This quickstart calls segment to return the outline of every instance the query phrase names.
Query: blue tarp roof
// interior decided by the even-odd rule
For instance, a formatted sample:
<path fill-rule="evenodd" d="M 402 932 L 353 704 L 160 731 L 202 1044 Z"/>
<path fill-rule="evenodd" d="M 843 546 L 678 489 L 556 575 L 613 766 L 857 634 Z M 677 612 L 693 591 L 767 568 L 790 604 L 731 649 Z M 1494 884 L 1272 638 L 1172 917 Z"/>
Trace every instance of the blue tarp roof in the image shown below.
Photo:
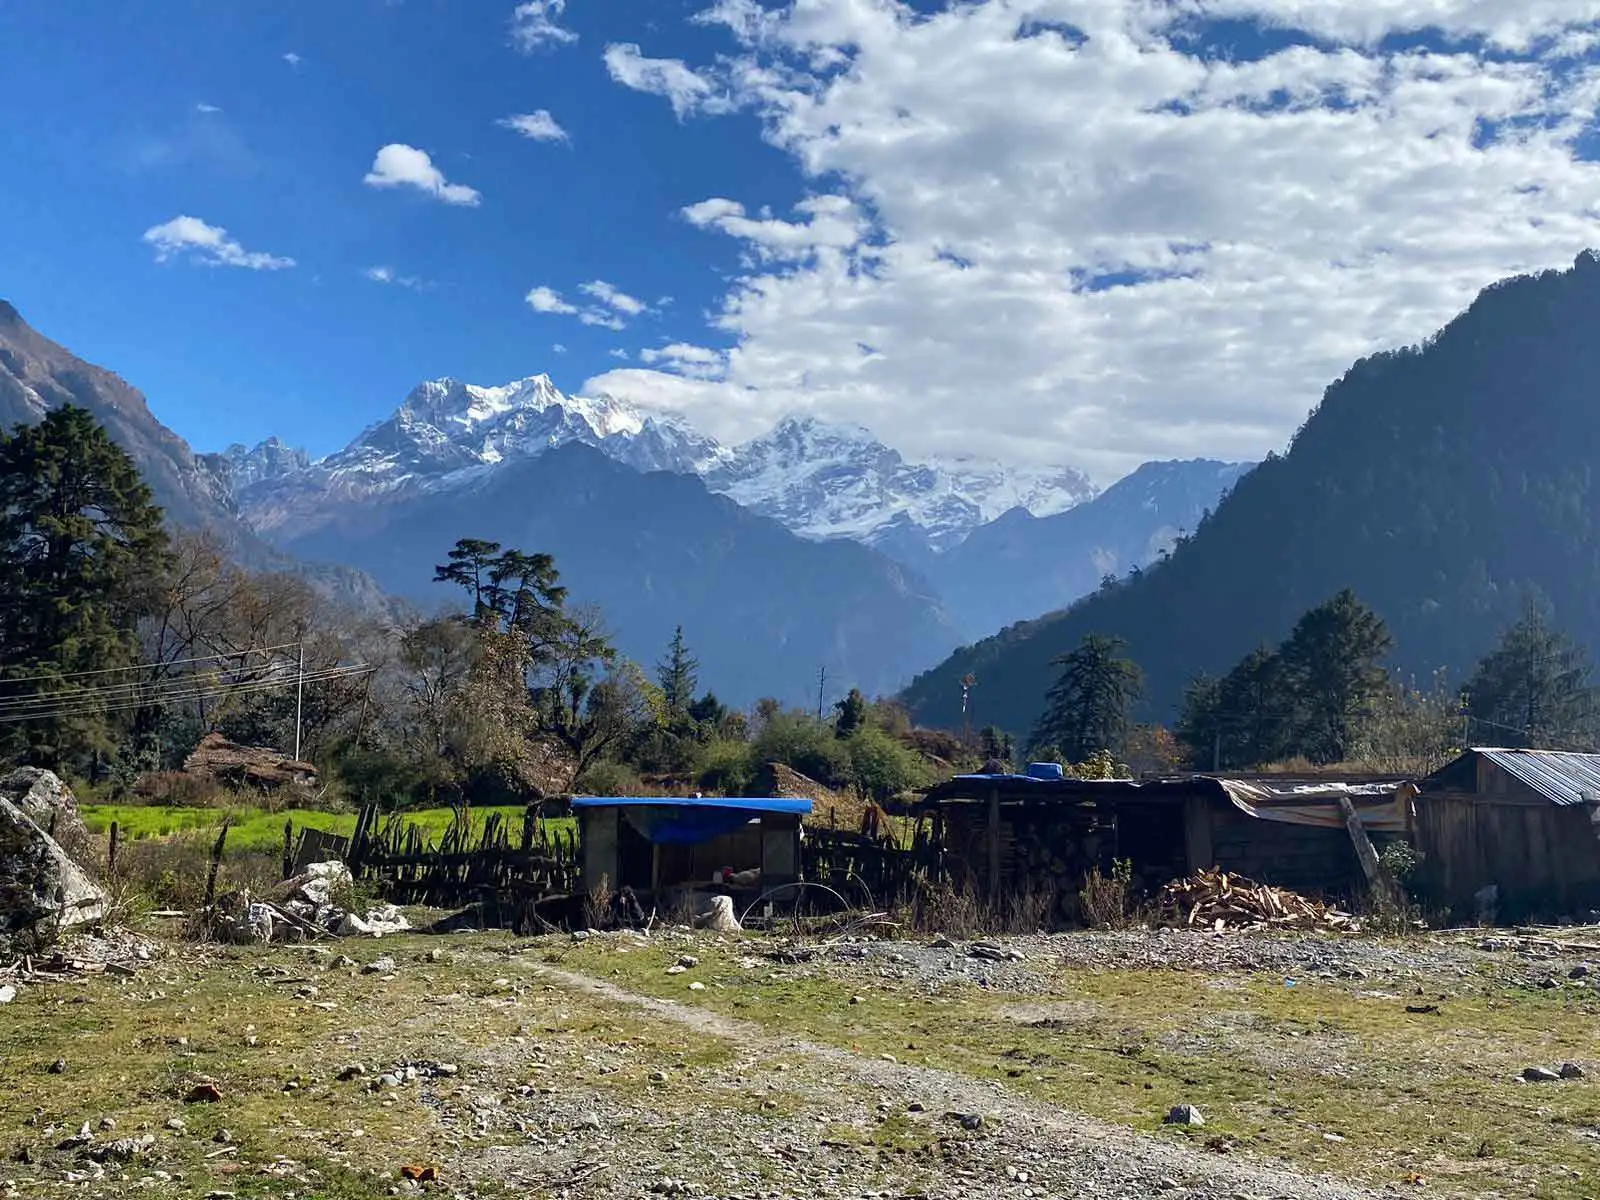
<path fill-rule="evenodd" d="M 739 810 L 756 814 L 760 813 L 806 815 L 812 812 L 813 803 L 810 799 L 792 798 L 688 797 L 574 797 L 571 802 L 573 808 L 629 807 L 642 806 Z"/>

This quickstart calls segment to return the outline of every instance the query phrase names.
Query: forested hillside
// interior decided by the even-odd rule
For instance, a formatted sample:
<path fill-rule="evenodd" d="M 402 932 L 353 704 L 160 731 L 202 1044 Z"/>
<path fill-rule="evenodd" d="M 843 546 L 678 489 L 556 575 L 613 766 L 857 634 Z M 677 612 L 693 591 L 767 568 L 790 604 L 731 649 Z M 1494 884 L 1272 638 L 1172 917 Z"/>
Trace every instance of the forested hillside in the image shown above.
<path fill-rule="evenodd" d="M 1300 614 L 1348 586 L 1389 624 L 1395 667 L 1420 674 L 1444 666 L 1460 680 L 1533 596 L 1548 601 L 1554 620 L 1590 646 L 1600 641 L 1600 563 L 1594 457 L 1600 438 L 1600 339 L 1600 258 L 1590 251 L 1566 271 L 1514 278 L 1485 289 L 1470 308 L 1424 345 L 1364 358 L 1331 387 L 1283 456 L 1273 456 L 1239 481 L 1215 513 L 1162 564 L 1086 598 L 1067 610 L 1016 626 L 961 652 L 915 679 L 905 696 L 923 722 L 959 721 L 962 677 L 975 674 L 974 720 L 1026 731 L 1038 716 L 1054 673 L 1051 662 L 1094 632 L 1120 637 L 1146 675 L 1144 715 L 1171 720 L 1188 682 L 1201 673 L 1222 674 L 1255 646 L 1282 640 Z"/>

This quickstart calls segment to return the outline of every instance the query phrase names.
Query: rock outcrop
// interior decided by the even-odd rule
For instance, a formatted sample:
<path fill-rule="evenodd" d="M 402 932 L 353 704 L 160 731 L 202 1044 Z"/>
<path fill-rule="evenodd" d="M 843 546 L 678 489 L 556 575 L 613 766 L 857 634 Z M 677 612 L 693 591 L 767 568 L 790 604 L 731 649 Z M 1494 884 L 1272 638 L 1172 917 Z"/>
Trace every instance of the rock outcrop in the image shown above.
<path fill-rule="evenodd" d="M 66 783 L 49 770 L 23 766 L 0 778 L 0 795 L 9 800 L 53 838 L 77 864 L 87 866 L 92 860 L 92 840 L 73 793 Z"/>
<path fill-rule="evenodd" d="M 18 804 L 0 794 L 0 960 L 39 953 L 72 928 L 101 921 L 106 913 L 109 898 L 100 886 L 70 858 L 64 849 Z"/>

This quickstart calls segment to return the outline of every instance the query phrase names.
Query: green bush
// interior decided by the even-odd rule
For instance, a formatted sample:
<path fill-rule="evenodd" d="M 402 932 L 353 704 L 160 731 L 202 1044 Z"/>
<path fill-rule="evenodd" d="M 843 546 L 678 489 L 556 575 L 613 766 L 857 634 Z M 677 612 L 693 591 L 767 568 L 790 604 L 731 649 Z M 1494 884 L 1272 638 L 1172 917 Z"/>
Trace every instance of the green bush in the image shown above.
<path fill-rule="evenodd" d="M 845 742 L 849 757 L 851 775 L 858 786 L 880 801 L 902 792 L 926 785 L 929 781 L 929 771 L 921 758 L 901 742 L 879 729 L 869 726 L 857 730 Z"/>
<path fill-rule="evenodd" d="M 844 741 L 835 737 L 832 727 L 804 713 L 784 712 L 770 716 L 752 745 L 757 763 L 776 762 L 781 763 L 827 786 L 844 787 L 855 781 L 849 748 Z"/>
<path fill-rule="evenodd" d="M 698 787 L 707 792 L 719 792 L 732 796 L 745 795 L 756 781 L 760 763 L 751 746 L 743 741 L 716 740 L 702 746 L 695 768 Z"/>
<path fill-rule="evenodd" d="M 608 761 L 601 761 L 592 765 L 576 780 L 574 791 L 579 794 L 607 797 L 636 796 L 641 794 L 643 785 L 639 775 L 630 767 L 624 764 Z"/>

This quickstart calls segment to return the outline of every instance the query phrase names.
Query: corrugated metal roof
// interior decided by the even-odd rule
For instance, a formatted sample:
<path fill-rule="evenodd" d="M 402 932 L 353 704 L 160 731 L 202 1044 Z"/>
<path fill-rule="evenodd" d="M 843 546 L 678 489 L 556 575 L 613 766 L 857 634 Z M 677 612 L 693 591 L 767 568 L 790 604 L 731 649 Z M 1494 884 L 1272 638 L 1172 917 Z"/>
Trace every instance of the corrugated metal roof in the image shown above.
<path fill-rule="evenodd" d="M 1523 749 L 1474 748 L 1473 752 L 1483 756 L 1557 805 L 1572 806 L 1583 804 L 1590 798 L 1600 803 L 1600 754 Z"/>

